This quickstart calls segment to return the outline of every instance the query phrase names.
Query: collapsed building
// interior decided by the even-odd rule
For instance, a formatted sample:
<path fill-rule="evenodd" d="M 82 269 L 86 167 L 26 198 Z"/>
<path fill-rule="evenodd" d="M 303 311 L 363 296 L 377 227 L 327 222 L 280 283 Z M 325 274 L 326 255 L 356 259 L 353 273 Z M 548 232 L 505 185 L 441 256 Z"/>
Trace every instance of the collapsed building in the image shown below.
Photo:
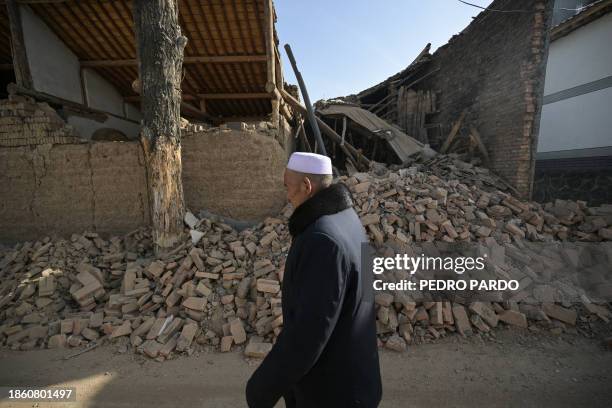
<path fill-rule="evenodd" d="M 9 6 L 0 7 L 1 34 L 0 119 L 0 226 L 3 241 L 28 240 L 44 234 L 64 235 L 85 230 L 107 233 L 124 233 L 150 222 L 143 152 L 139 141 L 140 119 L 140 98 L 137 92 L 138 66 L 130 1 L 98 2 L 94 1 L 34 2 L 21 1 Z M 279 90 L 284 84 L 274 25 L 275 15 L 272 1 L 205 2 L 181 1 L 179 21 L 187 40 L 183 68 L 181 115 L 186 119 L 183 125 L 183 177 L 186 206 L 195 212 L 203 209 L 244 220 L 260 220 L 279 211 L 284 203 L 282 172 L 289 152 L 293 150 L 288 108 L 279 100 Z M 29 71 L 31 79 L 24 84 L 22 69 Z"/>
<path fill-rule="evenodd" d="M 251 228 L 237 229 L 213 217 L 185 216 L 185 240 L 161 257 L 153 253 L 149 222 L 147 182 L 142 149 L 138 141 L 139 97 L 133 85 L 137 75 L 130 7 L 128 1 L 100 2 L 21 3 L 4 15 L 4 41 L 10 34 L 12 50 L 4 42 L 5 79 L 8 93 L 0 104 L 0 240 L 29 240 L 0 250 L 0 345 L 17 350 L 88 345 L 84 352 L 110 338 L 160 361 L 176 352 L 193 352 L 195 344 L 223 351 L 242 346 L 247 357 L 263 357 L 282 329 L 281 288 L 289 237 L 281 174 L 296 139 L 310 150 L 317 150 L 303 127 L 304 108 L 283 81 L 274 30 L 272 1 L 181 1 L 181 24 L 189 40 L 186 51 L 182 110 L 183 182 L 187 207 L 243 220 L 262 220 Z M 607 243 L 612 242 L 612 207 L 560 200 L 544 205 L 519 199 L 532 189 L 534 136 L 537 132 L 550 1 L 521 1 L 511 4 L 534 12 L 503 16 L 482 12 L 464 32 L 432 55 L 427 47 L 405 71 L 350 99 L 352 103 L 330 103 L 320 107 L 318 121 L 331 152 L 349 163 L 340 179 L 350 187 L 358 214 L 373 244 L 395 251 L 436 251 L 438 243 L 472 243 L 494 259 L 494 276 L 521 279 L 520 293 L 495 292 L 485 301 L 438 300 L 428 296 L 413 298 L 403 292 L 376 294 L 378 343 L 392 350 L 453 335 L 493 337 L 496 326 L 596 335 L 596 322 L 612 318 L 607 302 L 612 297 L 611 270 L 598 262 L 586 264 L 589 287 L 577 288 L 555 281 L 554 274 L 578 259 L 579 248 L 556 245 L 577 242 L 602 243 L 600 256 L 612 259 Z M 477 151 L 493 171 L 427 149 L 427 144 L 445 152 Z M 31 69 L 32 85 L 25 88 L 16 60 L 19 50 Z M 546 252 L 531 243 L 550 243 Z M 389 284 L 406 277 L 393 273 Z M 378 160 L 398 167 L 375 166 Z M 491 7 L 508 7 L 497 0 Z M 551 274 L 539 273 L 546 264 Z"/>
<path fill-rule="evenodd" d="M 399 127 L 406 134 L 443 152 L 453 151 L 452 146 L 457 144 L 458 151 L 473 150 L 480 153 L 489 168 L 509 181 L 523 197 L 529 197 L 532 191 L 539 123 L 547 57 L 550 20 L 554 1 L 538 0 L 522 0 L 511 2 L 496 0 L 488 8 L 505 11 L 519 10 L 523 12 L 503 12 L 483 11 L 460 33 L 452 37 L 449 42 L 431 53 L 429 44 L 407 68 L 382 82 L 345 99 L 375 114 Z"/>

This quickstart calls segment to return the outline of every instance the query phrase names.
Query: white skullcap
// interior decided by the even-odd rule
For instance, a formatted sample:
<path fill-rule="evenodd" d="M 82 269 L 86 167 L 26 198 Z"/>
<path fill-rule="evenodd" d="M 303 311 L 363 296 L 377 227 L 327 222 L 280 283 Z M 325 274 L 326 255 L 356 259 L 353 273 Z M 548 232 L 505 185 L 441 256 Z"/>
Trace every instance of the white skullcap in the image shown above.
<path fill-rule="evenodd" d="M 329 157 L 322 155 L 313 153 L 299 152 L 294 152 L 291 156 L 287 165 L 287 169 L 303 173 L 323 175 L 332 175 L 332 164 Z"/>

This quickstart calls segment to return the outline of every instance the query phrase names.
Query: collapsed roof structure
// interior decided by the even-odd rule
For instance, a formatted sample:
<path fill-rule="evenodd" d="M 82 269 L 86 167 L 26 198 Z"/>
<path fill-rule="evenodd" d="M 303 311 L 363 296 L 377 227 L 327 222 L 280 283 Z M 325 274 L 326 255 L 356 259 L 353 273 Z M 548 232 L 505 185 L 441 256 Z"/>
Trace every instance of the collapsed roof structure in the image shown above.
<path fill-rule="evenodd" d="M 533 188 L 533 178 L 549 38 L 549 31 L 553 5 L 553 0 L 519 0 L 511 2 L 496 0 L 485 10 L 478 14 L 466 28 L 432 53 L 429 43 L 406 69 L 367 89 L 341 99 L 369 111 L 392 123 L 409 136 L 436 149 L 457 145 L 468 152 L 478 153 L 489 168 L 505 178 L 525 197 L 530 196 Z"/>

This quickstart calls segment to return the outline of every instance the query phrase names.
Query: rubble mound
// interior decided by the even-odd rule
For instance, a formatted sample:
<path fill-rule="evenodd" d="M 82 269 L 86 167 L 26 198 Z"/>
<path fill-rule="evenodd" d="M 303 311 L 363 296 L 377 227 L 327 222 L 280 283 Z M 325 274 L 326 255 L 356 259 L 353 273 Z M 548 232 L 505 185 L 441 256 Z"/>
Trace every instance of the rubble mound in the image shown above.
<path fill-rule="evenodd" d="M 247 357 L 265 356 L 282 328 L 281 289 L 285 257 L 291 242 L 286 220 L 291 210 L 287 207 L 279 216 L 239 231 L 224 223 L 186 213 L 185 221 L 189 238 L 164 256 L 154 257 L 149 230 L 141 229 L 120 237 L 104 239 L 95 233 L 74 234 L 69 240 L 47 238 L 0 249 L 0 345 L 16 350 L 99 345 L 105 339 L 122 342 L 150 357 L 162 360 L 178 352 L 191 352 L 199 345 L 211 349 L 226 351 L 243 346 Z M 587 241 L 600 242 L 612 240 L 612 206 L 590 208 L 583 202 L 561 201 L 544 205 L 523 201 L 496 188 L 497 180 L 481 169 L 460 165 L 450 160 L 433 169 L 417 165 L 392 171 L 381 169 L 375 173 L 357 173 L 339 178 L 351 189 L 357 211 L 373 243 L 378 246 L 411 247 L 430 242 L 477 242 L 520 249 L 523 242 Z M 506 325 L 537 330 L 542 327 L 555 331 L 588 331 L 591 322 L 598 320 L 608 321 L 611 316 L 608 303 L 583 297 L 582 304 L 567 304 L 551 301 L 537 306 L 496 300 L 468 303 L 413 300 L 396 292 L 376 294 L 377 322 L 380 344 L 397 351 L 404 350 L 408 344 L 426 342 L 455 333 L 465 336 L 480 333 L 489 336 L 493 327 Z M 508 250 L 505 255 L 509 262 L 516 251 Z"/>

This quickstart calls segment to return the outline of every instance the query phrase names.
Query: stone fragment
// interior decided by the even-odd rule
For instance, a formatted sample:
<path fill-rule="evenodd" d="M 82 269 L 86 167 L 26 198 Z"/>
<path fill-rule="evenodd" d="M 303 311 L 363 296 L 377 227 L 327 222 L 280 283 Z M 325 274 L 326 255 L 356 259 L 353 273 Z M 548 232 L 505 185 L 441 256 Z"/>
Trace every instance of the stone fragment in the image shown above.
<path fill-rule="evenodd" d="M 67 344 L 67 338 L 65 334 L 58 334 L 50 337 L 47 344 L 47 347 L 51 349 L 54 348 L 64 348 Z"/>
<path fill-rule="evenodd" d="M 577 312 L 574 310 L 565 308 L 561 306 L 557 305 L 553 303 L 545 303 L 542 305 L 542 309 L 547 316 L 554 319 L 558 320 L 571 325 L 575 327 L 577 316 Z"/>
<path fill-rule="evenodd" d="M 205 310 L 207 299 L 203 297 L 189 297 L 183 301 L 182 306 L 186 308 L 201 312 Z"/>
<path fill-rule="evenodd" d="M 233 342 L 233 338 L 230 334 L 230 336 L 224 336 L 221 338 L 220 349 L 221 352 L 228 352 L 231 350 L 231 346 Z"/>
<path fill-rule="evenodd" d="M 479 315 L 488 325 L 492 327 L 496 327 L 498 323 L 498 317 L 492 309 L 487 306 L 482 302 L 475 302 L 469 305 L 469 309 L 473 312 Z"/>
<path fill-rule="evenodd" d="M 99 338 L 99 333 L 89 328 L 85 328 L 81 331 L 81 335 L 86 339 L 90 341 L 91 341 L 95 340 Z"/>
<path fill-rule="evenodd" d="M 149 357 L 152 358 L 156 358 L 159 354 L 160 350 L 162 349 L 163 345 L 154 340 L 147 340 L 140 346 L 145 354 Z"/>
<path fill-rule="evenodd" d="M 39 296 L 40 296 L 44 297 L 53 295 L 55 291 L 55 279 L 53 275 L 47 275 L 49 276 L 44 276 L 40 278 L 39 283 Z"/>
<path fill-rule="evenodd" d="M 150 264 L 147 269 L 148 274 L 149 274 L 152 278 L 157 279 L 162 275 L 165 269 L 165 265 L 163 262 L 159 261 L 155 261 Z"/>
<path fill-rule="evenodd" d="M 452 306 L 452 312 L 456 328 L 459 333 L 464 336 L 468 336 L 474 334 L 466 311 L 464 307 L 456 304 Z"/>
<path fill-rule="evenodd" d="M 258 343 L 250 342 L 246 347 L 244 352 L 245 356 L 249 357 L 258 358 L 263 358 L 271 351 L 272 347 L 272 343 Z"/>
<path fill-rule="evenodd" d="M 246 332 L 245 331 L 241 320 L 239 319 L 234 319 L 230 324 L 230 331 L 235 343 L 237 344 L 241 344 L 245 342 L 246 342 L 247 338 Z"/>
<path fill-rule="evenodd" d="M 110 339 L 128 335 L 132 332 L 132 330 L 131 325 L 129 321 L 124 321 L 120 326 L 116 326 L 114 327 L 111 335 L 110 334 Z"/>
<path fill-rule="evenodd" d="M 275 280 L 265 279 L 257 279 L 256 284 L 256 286 L 257 290 L 262 292 L 275 294 L 279 292 L 280 290 L 280 285 L 279 281 Z"/>
<path fill-rule="evenodd" d="M 187 211 L 186 213 L 185 211 L 184 221 L 187 226 L 191 229 L 194 229 L 199 222 L 198 218 L 194 216 L 192 212 Z"/>
<path fill-rule="evenodd" d="M 407 346 L 406 342 L 403 338 L 396 334 L 393 334 L 385 343 L 385 347 L 391 350 L 400 352 L 405 351 Z"/>
<path fill-rule="evenodd" d="M 382 306 L 389 307 L 393 301 L 394 300 L 394 296 L 388 293 L 376 293 L 375 298 L 375 302 L 380 305 Z"/>
<path fill-rule="evenodd" d="M 184 351 L 190 347 L 193 340 L 196 334 L 198 329 L 198 325 L 193 323 L 185 324 L 180 335 L 177 342 L 176 349 L 179 351 Z"/>
<path fill-rule="evenodd" d="M 507 324 L 524 328 L 528 327 L 526 316 L 522 313 L 512 310 L 507 310 L 502 313 L 498 315 L 499 320 Z"/>

